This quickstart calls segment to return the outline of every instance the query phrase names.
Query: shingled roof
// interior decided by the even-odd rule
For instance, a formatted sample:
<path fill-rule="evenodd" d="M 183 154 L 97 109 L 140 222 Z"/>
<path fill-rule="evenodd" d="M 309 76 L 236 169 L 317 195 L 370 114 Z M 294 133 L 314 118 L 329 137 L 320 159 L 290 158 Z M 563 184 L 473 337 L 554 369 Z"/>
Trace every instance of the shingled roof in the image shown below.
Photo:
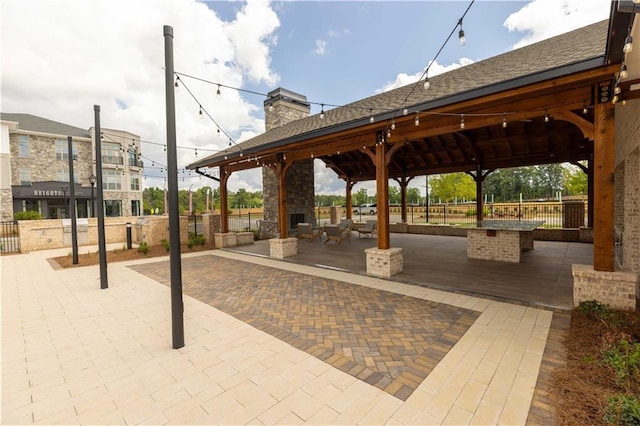
<path fill-rule="evenodd" d="M 0 113 L 0 119 L 4 121 L 17 122 L 20 130 L 30 131 L 66 137 L 67 136 L 90 138 L 90 134 L 88 130 L 72 126 L 30 114 L 20 113 Z"/>
<path fill-rule="evenodd" d="M 423 111 L 465 100 L 597 67 L 604 65 L 609 22 L 605 20 L 561 35 L 435 76 L 430 77 L 431 86 L 428 91 L 412 84 L 372 96 L 325 112 L 323 120 L 316 114 L 278 127 L 189 165 L 190 169 L 209 166 L 222 161 L 226 155 L 241 151 L 248 154 L 257 152 L 262 148 L 279 146 L 321 135 L 369 124 L 369 119 L 372 111 L 376 121 L 389 119 L 398 115 L 398 111 L 406 107 L 410 112 Z"/>

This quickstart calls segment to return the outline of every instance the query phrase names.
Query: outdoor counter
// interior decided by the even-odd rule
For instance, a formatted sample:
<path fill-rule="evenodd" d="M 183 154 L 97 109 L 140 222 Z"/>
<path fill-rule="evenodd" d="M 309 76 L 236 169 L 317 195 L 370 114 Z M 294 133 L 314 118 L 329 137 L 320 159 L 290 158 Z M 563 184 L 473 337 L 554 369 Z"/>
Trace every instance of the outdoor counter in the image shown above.
<path fill-rule="evenodd" d="M 526 250 L 530 250 L 534 249 L 533 231 L 544 223 L 544 221 L 521 221 L 483 220 L 481 226 L 474 228 L 469 228 L 467 234 L 467 258 L 519 263 L 521 260 L 521 253 Z"/>

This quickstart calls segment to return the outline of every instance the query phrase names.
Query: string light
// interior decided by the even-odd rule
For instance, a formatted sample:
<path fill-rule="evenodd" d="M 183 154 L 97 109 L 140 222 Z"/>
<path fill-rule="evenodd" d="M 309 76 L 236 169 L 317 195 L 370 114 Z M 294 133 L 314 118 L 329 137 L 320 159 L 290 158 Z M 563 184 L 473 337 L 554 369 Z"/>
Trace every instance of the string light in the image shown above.
<path fill-rule="evenodd" d="M 463 129 L 465 128 L 464 114 L 461 114 L 460 128 Z"/>
<path fill-rule="evenodd" d="M 415 117 L 414 122 L 415 126 L 419 126 L 420 122 L 419 118 L 419 114 L 417 111 Z"/>
<path fill-rule="evenodd" d="M 391 124 L 391 130 L 395 130 L 396 126 L 394 117 L 393 119 L 392 117 Z"/>
<path fill-rule="evenodd" d="M 409 109 L 405 108 L 403 110 L 403 115 L 406 115 L 404 116 L 408 115 L 408 110 Z"/>
<path fill-rule="evenodd" d="M 626 36 L 625 43 L 623 47 L 623 53 L 626 54 L 630 53 L 633 49 L 633 47 L 632 43 L 633 39 L 631 35 L 630 34 Z"/>
<path fill-rule="evenodd" d="M 390 138 L 391 136 L 391 129 L 387 129 L 387 138 Z"/>
<path fill-rule="evenodd" d="M 614 87 L 614 94 L 619 94 L 621 93 L 621 89 L 618 83 L 616 82 L 615 86 Z"/>
<path fill-rule="evenodd" d="M 176 93 L 178 90 L 179 92 L 179 76 L 176 76 L 176 79 L 174 85 Z"/>
<path fill-rule="evenodd" d="M 324 104 L 321 104 L 321 106 L 320 119 L 323 120 L 325 116 L 324 111 Z"/>
<path fill-rule="evenodd" d="M 624 79 L 628 77 L 628 72 L 627 67 L 625 63 L 623 63 L 620 72 L 620 78 Z"/>
<path fill-rule="evenodd" d="M 423 86 L 424 89 L 427 90 L 430 88 L 430 82 L 428 77 L 429 76 L 425 77 L 425 80 Z"/>
<path fill-rule="evenodd" d="M 547 124 L 548 123 L 550 119 L 549 115 L 546 109 L 545 108 L 545 113 L 544 120 Z"/>
<path fill-rule="evenodd" d="M 462 18 L 460 18 L 459 23 L 460 29 L 458 34 L 460 47 L 461 46 L 463 46 L 466 44 L 466 40 L 464 31 L 462 27 Z"/>
<path fill-rule="evenodd" d="M 219 100 L 221 96 L 220 84 L 218 84 L 216 95 Z"/>
<path fill-rule="evenodd" d="M 199 116 L 201 120 L 203 118 L 203 114 L 202 107 L 200 104 L 199 109 Z"/>
<path fill-rule="evenodd" d="M 583 115 L 586 115 L 588 112 L 588 108 L 586 104 L 586 100 L 584 103 L 583 101 L 583 111 L 582 109 Z M 616 88 L 618 87 L 616 84 Z M 615 89 L 614 90 L 615 92 Z"/>
<path fill-rule="evenodd" d="M 506 117 L 506 112 L 503 117 L 502 124 L 502 126 L 503 128 L 507 128 L 508 125 Z"/>
<path fill-rule="evenodd" d="M 371 108 L 368 110 L 370 111 L 370 115 L 369 122 L 372 123 L 374 122 L 373 111 L 373 109 Z"/>

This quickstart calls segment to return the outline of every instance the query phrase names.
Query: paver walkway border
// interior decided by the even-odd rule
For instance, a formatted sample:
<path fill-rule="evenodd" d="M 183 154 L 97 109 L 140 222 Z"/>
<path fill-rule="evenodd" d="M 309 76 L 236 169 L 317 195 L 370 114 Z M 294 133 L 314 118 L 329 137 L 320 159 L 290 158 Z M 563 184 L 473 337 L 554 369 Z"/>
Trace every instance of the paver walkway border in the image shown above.
<path fill-rule="evenodd" d="M 45 259 L 66 251 L 49 251 L 0 258 L 2 273 L 2 422 L 16 424 L 65 424 L 90 423 L 117 424 L 194 424 L 243 423 L 292 424 L 524 424 L 528 416 L 553 312 L 351 274 L 215 250 L 208 254 L 324 277 L 473 310 L 481 315 L 409 398 L 404 402 L 193 298 L 184 296 L 186 346 L 179 350 L 171 349 L 169 288 L 129 269 L 126 263 L 109 265 L 110 289 L 100 291 L 98 266 L 54 271 Z"/>

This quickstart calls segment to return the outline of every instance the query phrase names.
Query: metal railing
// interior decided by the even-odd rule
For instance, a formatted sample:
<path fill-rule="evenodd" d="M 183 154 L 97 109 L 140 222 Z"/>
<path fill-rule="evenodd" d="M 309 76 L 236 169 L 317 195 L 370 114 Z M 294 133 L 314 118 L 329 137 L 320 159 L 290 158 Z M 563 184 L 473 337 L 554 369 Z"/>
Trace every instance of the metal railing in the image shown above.
<path fill-rule="evenodd" d="M 258 225 L 257 220 L 263 220 L 264 215 L 259 213 L 250 213 L 245 214 L 232 214 L 228 216 L 228 223 L 229 231 L 236 232 L 240 232 L 258 230 Z"/>
<path fill-rule="evenodd" d="M 0 252 L 8 253 L 13 252 L 20 252 L 20 242 L 18 222 L 14 220 L 15 221 L 4 221 L 0 222 Z"/>

